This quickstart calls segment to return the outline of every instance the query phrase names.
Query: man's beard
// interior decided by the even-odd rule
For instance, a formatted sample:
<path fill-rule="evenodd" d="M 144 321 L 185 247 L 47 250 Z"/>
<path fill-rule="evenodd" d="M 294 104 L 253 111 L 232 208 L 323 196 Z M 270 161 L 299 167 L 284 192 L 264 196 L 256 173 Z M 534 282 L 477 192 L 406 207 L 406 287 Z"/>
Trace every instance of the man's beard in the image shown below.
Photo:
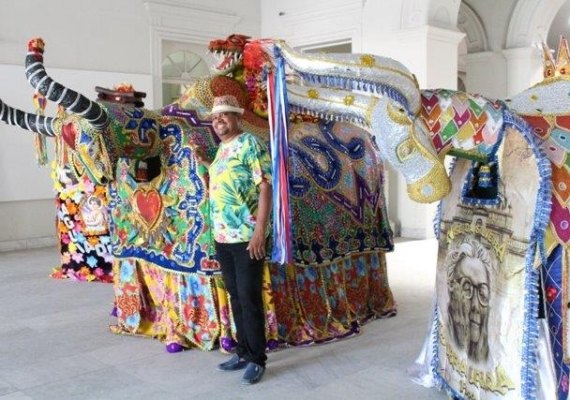
<path fill-rule="evenodd" d="M 229 133 L 229 127 L 226 125 L 224 125 L 215 130 L 215 131 L 218 136 L 227 136 Z"/>

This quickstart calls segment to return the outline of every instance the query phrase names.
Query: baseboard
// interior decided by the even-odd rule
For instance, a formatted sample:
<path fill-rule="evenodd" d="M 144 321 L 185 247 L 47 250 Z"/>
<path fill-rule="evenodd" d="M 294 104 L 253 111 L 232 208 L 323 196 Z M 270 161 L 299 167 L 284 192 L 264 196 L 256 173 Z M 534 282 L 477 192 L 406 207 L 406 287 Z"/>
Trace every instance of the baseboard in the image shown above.
<path fill-rule="evenodd" d="M 433 238 L 435 237 L 434 233 L 432 229 L 424 229 L 412 228 L 402 227 L 401 230 L 401 237 L 415 239 L 428 239 Z"/>
<path fill-rule="evenodd" d="M 57 246 L 56 238 L 52 236 L 47 236 L 49 237 L 44 237 L 24 239 L 11 241 L 6 241 L 0 242 L 0 252 L 14 251 L 32 249 L 50 247 Z"/>

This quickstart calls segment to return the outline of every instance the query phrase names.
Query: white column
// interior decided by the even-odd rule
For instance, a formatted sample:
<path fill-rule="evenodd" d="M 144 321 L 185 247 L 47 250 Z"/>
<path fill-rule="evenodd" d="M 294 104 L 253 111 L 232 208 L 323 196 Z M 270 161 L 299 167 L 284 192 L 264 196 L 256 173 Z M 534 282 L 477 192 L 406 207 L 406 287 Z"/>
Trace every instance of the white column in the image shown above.
<path fill-rule="evenodd" d="M 422 27 L 383 35 L 379 38 L 364 38 L 362 52 L 382 55 L 396 59 L 404 64 L 418 79 L 420 88 L 444 88 L 455 89 L 457 85 L 458 57 L 458 46 L 465 34 L 432 26 Z M 406 185 L 402 176 L 391 168 L 387 168 L 389 186 L 387 196 L 389 203 L 389 217 L 400 229 L 401 236 L 415 238 L 426 238 L 433 237 L 433 219 L 435 215 L 436 204 L 425 205 L 413 202 L 408 198 Z"/>
<path fill-rule="evenodd" d="M 502 53 L 492 52 L 479 52 L 466 55 L 466 91 L 469 93 L 478 93 L 491 99 L 502 99 L 507 97 L 507 65 L 505 57 Z"/>
<path fill-rule="evenodd" d="M 542 53 L 538 48 L 532 47 L 523 47 L 503 50 L 507 65 L 507 96 L 510 97 L 520 93 L 534 84 L 542 80 Z"/>

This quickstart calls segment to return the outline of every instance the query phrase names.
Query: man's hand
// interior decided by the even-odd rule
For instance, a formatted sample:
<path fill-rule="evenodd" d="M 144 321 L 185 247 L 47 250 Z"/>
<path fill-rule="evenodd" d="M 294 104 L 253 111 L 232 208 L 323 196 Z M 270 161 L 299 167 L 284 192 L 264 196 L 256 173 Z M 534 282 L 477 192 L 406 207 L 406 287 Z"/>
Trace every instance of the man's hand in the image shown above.
<path fill-rule="evenodd" d="M 247 247 L 251 258 L 260 260 L 264 258 L 266 254 L 265 243 L 266 238 L 265 237 L 265 229 L 258 225 L 255 230 L 252 238 L 249 243 Z"/>
<path fill-rule="evenodd" d="M 209 167 L 212 161 L 208 159 L 205 152 L 203 148 L 199 147 L 195 142 L 190 141 L 189 146 L 191 149 L 197 162 L 207 167 Z"/>

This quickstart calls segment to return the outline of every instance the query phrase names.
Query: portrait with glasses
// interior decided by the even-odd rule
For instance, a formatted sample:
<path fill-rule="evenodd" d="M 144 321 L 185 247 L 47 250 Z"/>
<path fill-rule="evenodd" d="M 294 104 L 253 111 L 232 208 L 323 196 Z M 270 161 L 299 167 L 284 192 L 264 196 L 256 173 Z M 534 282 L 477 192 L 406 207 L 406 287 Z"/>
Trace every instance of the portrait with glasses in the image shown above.
<path fill-rule="evenodd" d="M 495 262 L 488 249 L 476 237 L 470 236 L 464 238 L 458 246 L 449 252 L 446 261 L 449 298 L 448 309 L 449 322 L 448 329 L 453 343 L 460 349 L 464 350 L 471 361 L 478 362 L 486 362 L 489 354 L 488 333 L 488 326 L 491 294 L 490 281 Z"/>

